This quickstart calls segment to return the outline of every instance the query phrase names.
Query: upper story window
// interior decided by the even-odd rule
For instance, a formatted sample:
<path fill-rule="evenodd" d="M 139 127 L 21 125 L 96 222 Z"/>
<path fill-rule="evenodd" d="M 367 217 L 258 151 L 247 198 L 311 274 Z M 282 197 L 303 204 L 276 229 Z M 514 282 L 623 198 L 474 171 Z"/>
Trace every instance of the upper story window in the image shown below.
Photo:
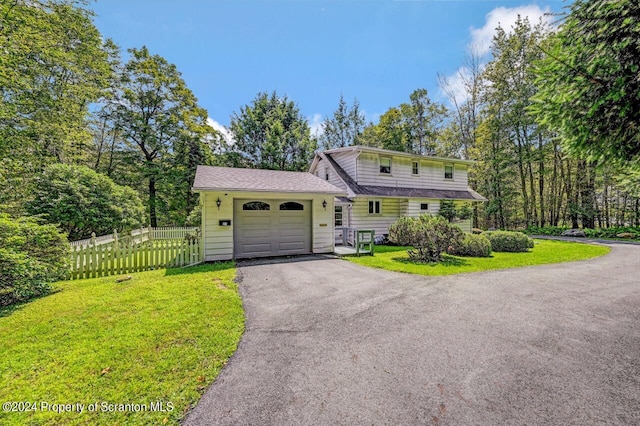
<path fill-rule="evenodd" d="M 454 175 L 454 169 L 453 165 L 445 165 L 444 168 L 444 178 L 447 179 L 453 179 Z"/>
<path fill-rule="evenodd" d="M 419 162 L 417 161 L 412 161 L 412 174 L 414 175 L 418 175 L 419 173 Z"/>
<path fill-rule="evenodd" d="M 369 207 L 368 212 L 369 210 L 369 215 L 377 215 L 381 214 L 381 201 L 379 200 L 370 200 L 368 203 Z"/>
<path fill-rule="evenodd" d="M 328 181 L 329 179 L 329 169 L 327 168 L 325 168 L 324 171 L 325 180 Z"/>
<path fill-rule="evenodd" d="M 380 173 L 383 174 L 391 174 L 391 158 L 387 157 L 380 157 Z"/>

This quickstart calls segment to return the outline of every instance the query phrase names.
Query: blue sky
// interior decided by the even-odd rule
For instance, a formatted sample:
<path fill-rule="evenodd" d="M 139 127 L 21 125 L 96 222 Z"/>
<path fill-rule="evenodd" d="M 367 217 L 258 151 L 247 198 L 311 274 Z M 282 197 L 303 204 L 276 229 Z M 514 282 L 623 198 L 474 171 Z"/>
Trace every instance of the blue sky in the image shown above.
<path fill-rule="evenodd" d="M 252 101 L 258 92 L 275 90 L 295 101 L 313 129 L 317 129 L 322 119 L 332 114 L 342 93 L 349 104 L 356 97 L 368 120 L 374 121 L 389 108 L 407 101 L 410 93 L 417 88 L 426 88 L 433 100 L 446 101 L 437 84 L 437 73 L 454 78 L 471 44 L 488 51 L 493 31 L 498 23 L 508 28 L 519 12 L 536 20 L 545 12 L 558 12 L 567 4 L 561 1 L 413 0 L 406 1 L 376 0 L 309 1 L 305 0 L 98 0 L 90 6 L 97 14 L 95 21 L 103 36 L 111 38 L 124 49 L 145 45 L 154 53 L 160 54 L 178 67 L 187 83 L 216 124 L 229 125 L 231 114 Z"/>

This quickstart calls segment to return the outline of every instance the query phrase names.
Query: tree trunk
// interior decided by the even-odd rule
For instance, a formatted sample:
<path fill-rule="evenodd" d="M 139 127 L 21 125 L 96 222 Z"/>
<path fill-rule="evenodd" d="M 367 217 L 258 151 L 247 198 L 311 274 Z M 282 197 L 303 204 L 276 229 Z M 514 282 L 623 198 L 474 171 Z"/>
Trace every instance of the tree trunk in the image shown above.
<path fill-rule="evenodd" d="M 156 203 L 157 202 L 156 195 L 156 180 L 153 176 L 149 178 L 149 211 L 150 223 L 151 227 L 157 227 Z"/>
<path fill-rule="evenodd" d="M 539 180 L 538 184 L 539 190 L 540 215 L 539 220 L 540 227 L 544 227 L 546 223 L 545 216 L 545 212 L 544 189 L 545 183 L 544 150 L 543 139 L 542 134 L 539 134 L 538 147 L 539 162 L 538 163 Z"/>

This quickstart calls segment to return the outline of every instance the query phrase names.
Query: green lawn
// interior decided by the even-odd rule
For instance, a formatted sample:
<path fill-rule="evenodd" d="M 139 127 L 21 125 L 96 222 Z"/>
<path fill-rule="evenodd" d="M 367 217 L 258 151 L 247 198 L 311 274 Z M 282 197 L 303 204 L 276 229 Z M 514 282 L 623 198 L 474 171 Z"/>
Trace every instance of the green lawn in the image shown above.
<path fill-rule="evenodd" d="M 610 248 L 604 246 L 549 240 L 535 240 L 535 247 L 526 253 L 494 253 L 488 258 L 474 258 L 468 257 L 446 256 L 444 262 L 436 264 L 426 264 L 409 261 L 405 247 L 377 246 L 375 250 L 375 256 L 348 257 L 344 259 L 366 266 L 401 272 L 434 276 L 449 275 L 461 273 L 501 269 L 581 260 L 601 256 L 609 252 Z"/>
<path fill-rule="evenodd" d="M 116 276 L 57 283 L 58 292 L 15 308 L 0 309 L 0 401 L 33 402 L 37 411 L 0 413 L 0 424 L 19 425 L 101 424 L 110 425 L 176 424 L 188 409 L 195 404 L 206 387 L 211 384 L 236 348 L 244 327 L 244 314 L 236 283 L 234 263 L 228 262 L 178 269 L 158 270 L 131 274 L 132 280 L 116 283 Z M 84 412 L 57 413 L 45 410 L 42 401 L 51 404 L 84 404 Z M 158 409 L 158 402 L 162 402 L 165 411 L 140 411 Z M 89 412 L 89 405 L 98 402 L 97 411 Z M 139 404 L 120 406 L 108 404 Z"/>

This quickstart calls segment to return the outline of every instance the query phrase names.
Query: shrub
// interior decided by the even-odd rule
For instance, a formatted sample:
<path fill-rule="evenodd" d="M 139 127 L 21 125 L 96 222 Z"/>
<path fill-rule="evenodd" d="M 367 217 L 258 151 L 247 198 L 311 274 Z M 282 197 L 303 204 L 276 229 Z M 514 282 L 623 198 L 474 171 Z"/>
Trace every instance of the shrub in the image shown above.
<path fill-rule="evenodd" d="M 402 217 L 392 225 L 389 230 L 389 238 L 391 242 L 401 245 L 409 245 L 413 247 L 408 253 L 411 260 L 423 262 L 439 262 L 442 258 L 442 253 L 446 251 L 450 247 L 454 247 L 461 244 L 464 234 L 459 227 L 450 223 L 444 217 L 432 217 L 428 215 L 423 215 L 417 218 Z"/>
<path fill-rule="evenodd" d="M 520 232 L 502 231 L 487 231 L 482 234 L 487 237 L 491 243 L 492 250 L 496 252 L 526 252 L 529 248 L 533 248 L 533 241 L 526 235 Z"/>
<path fill-rule="evenodd" d="M 54 225 L 40 225 L 34 218 L 11 219 L 7 214 L 0 214 L 0 305 L 6 305 L 27 300 L 34 297 L 46 294 L 51 291 L 51 283 L 66 278 L 69 272 L 68 258 L 69 246 L 65 236 Z"/>
<path fill-rule="evenodd" d="M 42 215 L 48 223 L 59 225 L 61 229 L 68 233 L 70 239 L 74 240 L 89 237 L 93 231 L 98 235 L 109 234 L 115 229 L 119 231 L 128 230 L 142 224 L 145 210 L 141 200 L 133 189 L 115 184 L 111 179 L 84 166 L 72 166 L 61 164 L 54 164 L 47 167 L 36 180 L 33 200 L 27 203 L 27 212 L 32 215 Z"/>
<path fill-rule="evenodd" d="M 547 226 L 543 227 L 535 226 L 528 226 L 523 232 L 529 235 L 538 235 L 557 236 L 561 236 L 564 231 L 569 229 L 565 227 Z"/>
<path fill-rule="evenodd" d="M 465 234 L 461 244 L 452 247 L 448 254 L 451 254 L 460 256 L 479 257 L 491 257 L 492 249 L 491 243 L 488 238 L 483 235 Z"/>

